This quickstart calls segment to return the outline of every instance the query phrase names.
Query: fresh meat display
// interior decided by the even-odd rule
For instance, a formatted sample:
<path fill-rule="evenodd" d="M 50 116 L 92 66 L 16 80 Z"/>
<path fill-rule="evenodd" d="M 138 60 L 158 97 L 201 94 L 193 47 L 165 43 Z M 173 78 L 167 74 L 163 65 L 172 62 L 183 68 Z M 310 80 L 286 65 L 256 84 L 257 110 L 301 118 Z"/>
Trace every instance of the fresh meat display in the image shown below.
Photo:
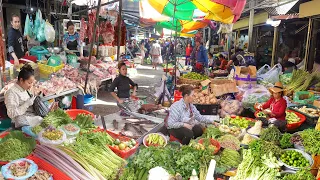
<path fill-rule="evenodd" d="M 53 77 L 49 80 L 44 82 L 38 82 L 35 84 L 34 91 L 36 93 L 38 93 L 42 92 L 45 96 L 57 94 L 61 93 L 61 92 L 69 90 L 77 87 L 76 84 L 67 78 L 65 77 L 51 76 Z"/>
<path fill-rule="evenodd" d="M 80 36 L 80 39 L 83 43 L 84 41 L 85 37 L 86 39 L 88 27 L 87 25 L 87 21 L 86 23 L 84 17 L 83 19 L 82 17 L 81 22 L 80 28 L 81 26 L 80 30 L 80 34 L 79 32 Z"/>
<path fill-rule="evenodd" d="M 89 39 L 89 43 L 92 43 L 93 42 L 93 38 L 94 24 L 96 20 L 96 13 L 94 9 L 88 16 L 89 17 L 88 20 L 88 25 L 87 30 L 88 28 L 87 34 Z M 99 27 L 97 24 L 96 33 L 96 41 L 98 40 L 99 34 Z"/>
<path fill-rule="evenodd" d="M 114 28 L 111 23 L 112 22 L 107 21 L 106 22 L 102 22 L 100 25 L 100 33 L 103 38 L 104 44 L 107 45 L 112 45 L 112 43 L 114 40 Z"/>

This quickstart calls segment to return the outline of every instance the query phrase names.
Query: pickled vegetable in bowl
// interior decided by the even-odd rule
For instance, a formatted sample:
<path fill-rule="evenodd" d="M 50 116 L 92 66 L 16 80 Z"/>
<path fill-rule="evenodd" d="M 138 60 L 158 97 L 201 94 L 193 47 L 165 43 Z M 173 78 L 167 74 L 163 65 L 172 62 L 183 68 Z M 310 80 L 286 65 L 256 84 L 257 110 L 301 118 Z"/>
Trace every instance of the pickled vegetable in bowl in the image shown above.
<path fill-rule="evenodd" d="M 53 127 L 48 127 L 48 129 L 47 127 L 43 133 L 42 132 L 42 137 L 43 137 L 49 140 L 57 140 L 62 139 L 63 133 L 62 131 L 57 129 Z"/>

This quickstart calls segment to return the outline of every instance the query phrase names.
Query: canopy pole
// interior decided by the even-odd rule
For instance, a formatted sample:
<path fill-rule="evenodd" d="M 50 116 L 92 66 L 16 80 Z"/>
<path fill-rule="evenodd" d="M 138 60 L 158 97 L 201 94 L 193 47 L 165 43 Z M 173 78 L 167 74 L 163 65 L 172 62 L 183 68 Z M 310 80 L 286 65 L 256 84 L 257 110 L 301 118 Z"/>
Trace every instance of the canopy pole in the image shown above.
<path fill-rule="evenodd" d="M 252 52 L 253 48 L 253 25 L 254 21 L 253 23 L 254 19 L 254 8 L 251 7 L 254 7 L 255 3 L 255 1 L 250 1 L 249 3 L 249 7 L 253 9 L 250 10 L 249 23 L 248 35 L 249 39 L 248 46 L 248 51 L 251 52 Z"/>
<path fill-rule="evenodd" d="M 308 69 L 308 64 L 310 49 L 311 32 L 312 30 L 312 18 L 309 18 L 308 30 L 306 44 L 305 55 L 304 62 L 305 60 L 304 69 L 306 72 Z"/>
<path fill-rule="evenodd" d="M 119 0 L 119 9 L 118 24 L 118 35 L 117 50 L 117 59 L 119 62 L 120 58 L 120 48 L 121 36 L 121 32 L 122 16 L 122 0 Z"/>
<path fill-rule="evenodd" d="M 275 64 L 276 52 L 278 40 L 278 26 L 276 27 L 274 27 L 274 31 L 273 46 L 272 55 L 271 66 L 272 68 Z"/>
<path fill-rule="evenodd" d="M 89 71 L 92 57 L 92 53 L 93 47 L 95 43 L 96 37 L 96 28 L 99 21 L 99 13 L 101 4 L 101 0 L 98 0 L 98 4 L 97 8 L 98 7 L 96 11 L 96 20 L 94 24 L 93 38 L 92 42 L 90 46 L 89 57 L 87 71 L 85 84 L 85 88 L 84 89 L 85 93 L 87 93 L 87 85 L 89 77 Z"/>

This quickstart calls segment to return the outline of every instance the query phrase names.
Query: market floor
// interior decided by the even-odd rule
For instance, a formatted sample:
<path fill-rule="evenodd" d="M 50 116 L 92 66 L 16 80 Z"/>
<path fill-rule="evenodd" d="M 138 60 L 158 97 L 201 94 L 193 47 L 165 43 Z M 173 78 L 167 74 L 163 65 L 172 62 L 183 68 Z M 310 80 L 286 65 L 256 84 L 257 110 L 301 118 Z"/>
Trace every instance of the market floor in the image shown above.
<path fill-rule="evenodd" d="M 160 86 L 161 78 L 164 73 L 162 67 L 158 67 L 158 69 L 156 70 L 152 69 L 152 65 L 136 65 L 137 73 L 134 77 L 131 78 L 134 82 L 138 84 L 139 88 L 138 87 L 137 95 L 143 96 L 147 96 L 147 102 L 152 104 L 155 100 L 154 94 L 155 92 L 155 87 L 156 87 Z M 105 116 L 106 115 L 114 113 L 119 111 L 119 109 L 116 104 L 116 102 L 110 94 L 110 93 L 105 90 L 105 88 L 101 88 L 98 93 L 98 99 L 85 107 L 87 109 L 97 115 Z"/>

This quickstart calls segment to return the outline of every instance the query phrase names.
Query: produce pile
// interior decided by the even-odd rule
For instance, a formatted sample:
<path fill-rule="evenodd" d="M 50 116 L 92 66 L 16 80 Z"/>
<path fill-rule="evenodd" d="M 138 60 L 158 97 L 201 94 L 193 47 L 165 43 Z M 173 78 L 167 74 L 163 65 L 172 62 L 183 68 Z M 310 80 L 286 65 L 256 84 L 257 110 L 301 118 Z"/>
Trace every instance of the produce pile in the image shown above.
<path fill-rule="evenodd" d="M 288 124 L 296 123 L 300 121 L 301 120 L 296 113 L 290 111 L 286 111 L 286 119 Z M 264 112 L 260 111 L 257 113 L 257 117 L 259 117 L 268 118 L 268 117 Z"/>
<path fill-rule="evenodd" d="M 26 137 L 21 131 L 11 131 L 8 135 L 1 139 L 0 140 L 0 161 L 9 161 L 18 159 L 23 158 L 31 154 L 34 148 L 35 148 L 36 142 L 33 138 Z"/>
<path fill-rule="evenodd" d="M 281 156 L 281 161 L 290 166 L 295 167 L 301 168 L 305 167 L 309 167 L 310 165 L 309 161 L 299 152 L 294 150 L 287 150 L 289 151 L 285 151 Z"/>
<path fill-rule="evenodd" d="M 306 107 L 308 106 L 303 106 L 301 107 L 297 107 L 293 108 L 301 112 L 310 115 L 308 116 L 319 117 L 320 115 L 320 109 L 308 108 Z"/>
<path fill-rule="evenodd" d="M 182 76 L 183 78 L 197 80 L 205 80 L 210 78 L 208 76 L 193 72 L 190 72 Z"/>
<path fill-rule="evenodd" d="M 286 87 L 286 91 L 289 95 L 293 93 L 293 92 L 304 91 L 308 89 L 309 87 L 318 83 L 320 79 L 320 73 L 316 71 L 310 74 L 310 73 L 303 70 L 298 69 L 293 71 L 291 80 Z"/>
<path fill-rule="evenodd" d="M 241 116 L 232 117 L 228 116 L 223 119 L 225 125 L 226 124 L 230 124 L 235 125 L 241 128 L 245 128 L 245 129 L 249 127 L 249 126 L 253 126 L 254 124 L 255 123 L 250 120 L 244 117 L 239 117 Z"/>
<path fill-rule="evenodd" d="M 155 134 L 152 134 L 148 135 L 145 141 L 145 145 L 149 147 L 151 146 L 162 147 L 166 145 L 166 141 L 163 136 L 162 136 L 159 134 L 153 133 Z"/>
<path fill-rule="evenodd" d="M 195 90 L 194 93 L 194 98 L 193 103 L 196 104 L 217 104 L 218 101 L 214 94 L 210 94 L 208 90 L 199 91 Z"/>

